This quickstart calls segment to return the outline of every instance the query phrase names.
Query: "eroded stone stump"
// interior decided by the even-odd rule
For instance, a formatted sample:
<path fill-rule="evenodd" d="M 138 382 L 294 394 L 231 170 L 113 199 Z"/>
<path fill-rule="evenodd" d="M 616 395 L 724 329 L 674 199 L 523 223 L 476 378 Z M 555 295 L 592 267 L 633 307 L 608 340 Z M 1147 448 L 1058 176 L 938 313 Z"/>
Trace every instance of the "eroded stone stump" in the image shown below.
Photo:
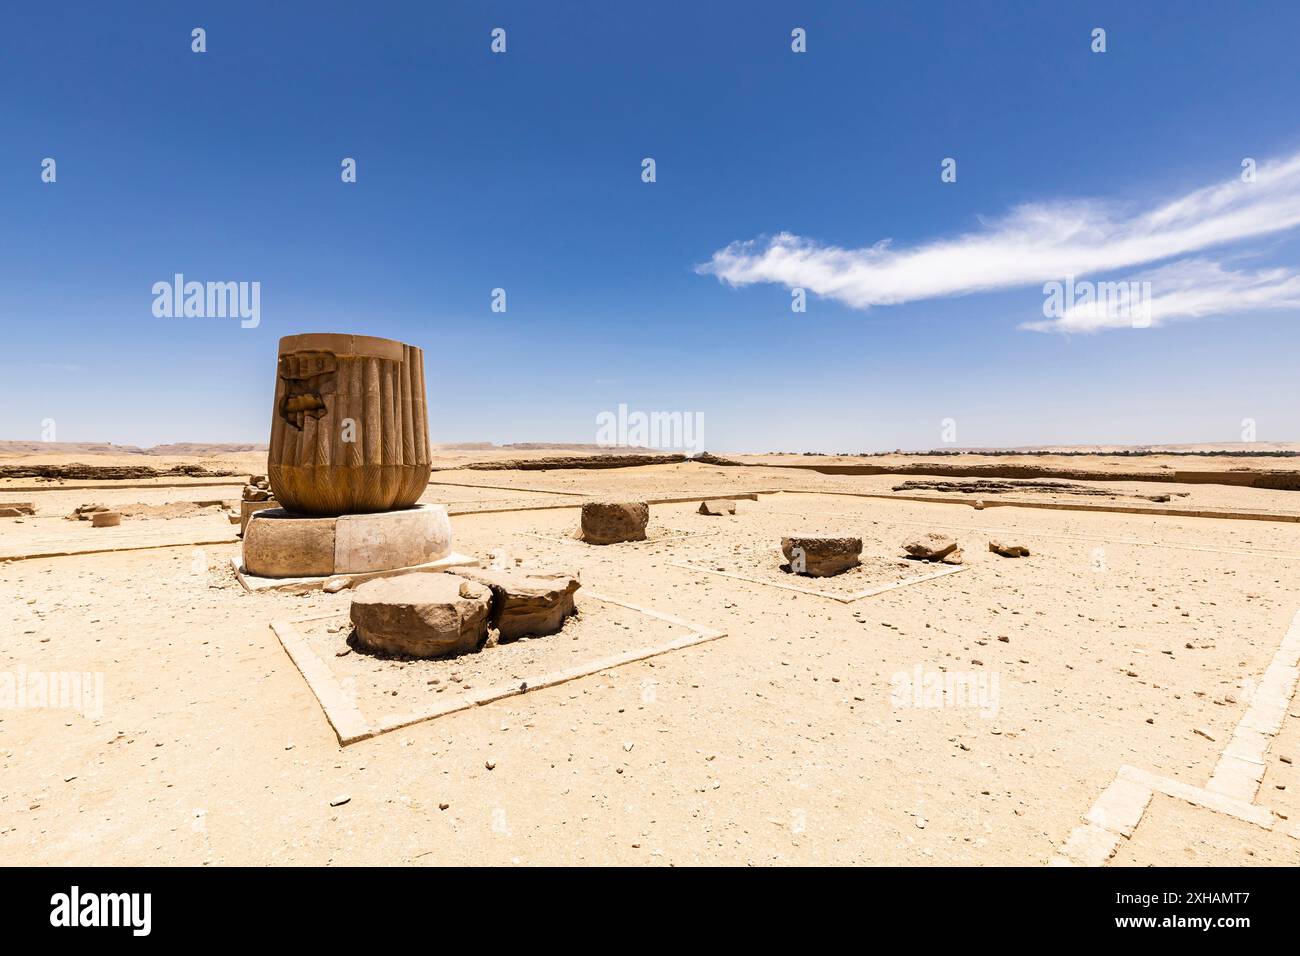
<path fill-rule="evenodd" d="M 568 571 L 527 571 L 520 569 L 491 569 L 461 568 L 449 573 L 483 584 L 492 591 L 492 600 L 489 622 L 499 633 L 499 641 L 510 641 L 520 637 L 552 634 L 560 630 L 566 618 L 575 613 L 574 595 L 580 586 L 578 574 Z"/>
<path fill-rule="evenodd" d="M 491 592 L 486 585 L 448 574 L 416 572 L 367 582 L 356 589 L 351 606 L 350 617 L 356 628 L 356 639 L 363 648 L 373 651 L 422 658 L 440 657 L 469 652 L 479 648 L 486 641 Z"/>
<path fill-rule="evenodd" d="M 789 570 L 794 573 L 815 577 L 831 576 L 842 573 L 858 565 L 862 546 L 862 538 L 846 537 L 790 536 L 782 539 L 782 551 L 788 563 Z"/>
<path fill-rule="evenodd" d="M 582 506 L 580 527 L 578 537 L 589 544 L 604 545 L 629 541 L 646 540 L 646 528 L 649 516 L 648 503 L 642 502 L 590 501 Z"/>
<path fill-rule="evenodd" d="M 346 334 L 303 334 L 281 338 L 268 462 L 270 484 L 279 503 L 292 513 L 308 516 L 331 516 L 405 508 L 415 503 L 427 486 L 431 464 L 422 349 L 391 340 Z"/>

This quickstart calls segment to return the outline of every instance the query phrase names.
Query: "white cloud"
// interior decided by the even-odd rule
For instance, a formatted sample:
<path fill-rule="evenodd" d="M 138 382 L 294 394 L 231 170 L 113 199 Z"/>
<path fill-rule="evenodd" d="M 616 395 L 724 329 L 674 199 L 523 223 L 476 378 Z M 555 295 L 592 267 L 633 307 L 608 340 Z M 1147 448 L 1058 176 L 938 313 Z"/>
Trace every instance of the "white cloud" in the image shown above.
<path fill-rule="evenodd" d="M 1106 329 L 1134 327 L 1135 317 L 1154 328 L 1172 321 L 1240 312 L 1300 307 L 1300 274 L 1281 268 L 1254 271 L 1230 271 L 1218 262 L 1202 258 L 1183 260 L 1120 280 L 1118 286 L 1137 284 L 1136 295 L 1126 301 L 1121 297 L 1098 295 L 1090 302 L 1069 304 L 1058 317 L 1021 324 L 1022 328 L 1038 331 L 1073 332 L 1094 332 Z"/>
<path fill-rule="evenodd" d="M 1234 179 L 1197 190 L 1152 209 L 1137 210 L 1098 200 L 1025 204 L 980 230 L 899 250 L 886 239 L 869 248 L 844 249 L 783 232 L 770 239 L 735 242 L 718 251 L 696 270 L 736 287 L 769 282 L 801 288 L 857 308 L 1004 289 L 1126 269 L 1296 228 L 1300 223 L 1300 153 L 1283 160 L 1259 164 L 1254 184 Z M 1153 297 L 1163 297 L 1162 320 L 1152 316 L 1152 324 L 1170 319 L 1295 304 L 1295 275 L 1286 272 L 1236 273 L 1200 258 L 1172 264 L 1159 278 L 1169 289 L 1153 288 Z M 1058 330 L 1084 329 L 1087 318 L 1079 313 L 1067 322 L 1032 323 L 1027 327 Z M 1111 327 L 1102 315 L 1088 328 Z"/>

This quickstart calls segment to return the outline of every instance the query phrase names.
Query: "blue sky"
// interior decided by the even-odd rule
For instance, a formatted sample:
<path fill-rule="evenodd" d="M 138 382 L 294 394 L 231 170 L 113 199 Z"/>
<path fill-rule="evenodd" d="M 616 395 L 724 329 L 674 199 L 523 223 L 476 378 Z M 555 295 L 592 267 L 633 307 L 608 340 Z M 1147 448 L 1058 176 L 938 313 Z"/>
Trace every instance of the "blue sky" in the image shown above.
<path fill-rule="evenodd" d="M 595 441 L 597 414 L 618 408 L 702 413 L 708 449 L 848 451 L 938 447 L 942 419 L 955 419 L 958 445 L 1239 440 L 1243 418 L 1256 420 L 1259 440 L 1300 439 L 1295 283 L 1300 135 L 1294 44 L 1300 13 L 1295 3 L 780 3 L 712 3 L 14 4 L 0 15 L 0 196 L 0 438 L 35 439 L 52 418 L 60 441 L 265 441 L 269 428 L 277 338 L 306 331 L 344 331 L 398 338 L 424 347 L 434 441 Z M 1087 277 L 1151 277 L 1154 300 L 1173 310 L 1148 328 L 1024 329 L 1043 320 L 1043 282 L 1131 246 Z M 151 287 L 178 272 L 193 280 L 261 282 L 261 324 L 245 330 L 235 318 L 156 318 Z M 1243 157 L 1260 163 L 1259 189 L 1220 202 L 1202 191 L 1239 185 Z M 1150 224 L 1170 202 L 1189 206 L 1186 242 Z M 810 288 L 806 313 L 790 312 L 792 283 Z M 341 158 L 357 159 L 358 182 L 340 182 Z M 507 30 L 506 54 L 489 51 L 492 28 Z M 207 29 L 207 53 L 191 53 L 192 28 Z M 807 53 L 790 51 L 792 28 L 807 30 Z M 957 159 L 957 182 L 939 181 L 943 158 Z M 506 289 L 507 313 L 491 312 L 491 289 Z M 1092 28 L 1106 28 L 1106 53 L 1090 51 Z M 642 158 L 655 158 L 657 182 L 641 182 Z M 41 182 L 43 158 L 57 160 L 57 182 Z"/>

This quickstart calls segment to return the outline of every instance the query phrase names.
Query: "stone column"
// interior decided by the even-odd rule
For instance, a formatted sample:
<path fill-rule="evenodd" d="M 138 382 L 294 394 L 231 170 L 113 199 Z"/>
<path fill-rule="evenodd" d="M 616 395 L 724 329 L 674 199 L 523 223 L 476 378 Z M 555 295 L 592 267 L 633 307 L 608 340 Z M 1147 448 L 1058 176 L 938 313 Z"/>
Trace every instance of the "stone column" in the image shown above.
<path fill-rule="evenodd" d="M 286 511 L 303 516 L 327 516 L 386 511 L 411 507 L 427 487 L 431 463 L 422 349 L 391 340 L 348 334 L 303 334 L 281 338 L 269 454 L 269 479 L 276 498 Z"/>

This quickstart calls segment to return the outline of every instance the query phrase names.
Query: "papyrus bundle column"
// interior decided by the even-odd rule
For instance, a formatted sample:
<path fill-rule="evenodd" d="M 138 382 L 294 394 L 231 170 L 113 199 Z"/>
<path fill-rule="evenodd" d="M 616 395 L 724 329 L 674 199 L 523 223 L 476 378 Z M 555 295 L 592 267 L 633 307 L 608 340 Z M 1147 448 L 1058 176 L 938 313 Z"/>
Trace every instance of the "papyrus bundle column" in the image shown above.
<path fill-rule="evenodd" d="M 427 486 L 431 465 L 422 349 L 398 342 L 374 337 L 333 334 L 305 334 L 281 339 L 269 457 L 269 478 L 277 499 L 289 512 L 321 516 L 393 510 L 414 504 Z"/>

